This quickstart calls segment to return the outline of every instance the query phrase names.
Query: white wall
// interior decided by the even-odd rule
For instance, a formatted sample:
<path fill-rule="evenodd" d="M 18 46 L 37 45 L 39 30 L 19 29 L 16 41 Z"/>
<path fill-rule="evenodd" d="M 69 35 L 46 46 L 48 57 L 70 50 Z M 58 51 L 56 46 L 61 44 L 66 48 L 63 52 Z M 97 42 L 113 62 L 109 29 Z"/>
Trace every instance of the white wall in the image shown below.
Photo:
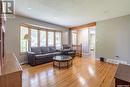
<path fill-rule="evenodd" d="M 20 52 L 20 25 L 24 23 L 34 24 L 37 25 L 46 27 L 53 28 L 56 30 L 62 30 L 63 32 L 63 37 L 64 35 L 63 39 L 63 43 L 67 43 L 68 45 L 68 37 L 69 39 L 68 35 L 69 37 L 68 33 L 68 29 L 60 26 L 44 22 L 38 21 L 39 20 L 34 20 L 32 19 L 19 16 L 14 17 L 16 18 L 11 18 L 7 19 L 7 20 L 6 24 L 7 28 L 5 36 L 5 47 L 6 53 L 10 53 L 14 52 L 18 58 L 18 59 L 21 63 L 26 62 L 27 62 L 27 57 L 26 59 L 25 55 L 21 55 Z"/>
<path fill-rule="evenodd" d="M 97 58 L 102 57 L 114 59 L 116 55 L 120 57 L 116 59 L 123 61 L 128 61 L 126 62 L 130 63 L 130 15 L 126 15 L 128 16 L 124 16 L 120 17 L 107 20 L 103 21 L 97 22 L 96 29 L 96 56 Z"/>

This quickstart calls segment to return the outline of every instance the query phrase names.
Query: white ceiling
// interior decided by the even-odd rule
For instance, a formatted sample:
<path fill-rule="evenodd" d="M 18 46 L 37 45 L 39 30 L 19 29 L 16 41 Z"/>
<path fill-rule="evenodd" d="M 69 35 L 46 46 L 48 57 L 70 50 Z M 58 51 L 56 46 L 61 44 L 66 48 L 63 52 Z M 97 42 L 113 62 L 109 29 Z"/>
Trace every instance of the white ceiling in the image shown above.
<path fill-rule="evenodd" d="M 116 17 L 123 16 L 129 14 L 130 14 L 130 0 L 15 0 L 16 4 L 15 5 L 16 11 L 16 15 L 19 15 L 32 18 L 39 20 L 48 22 L 64 26 L 68 27 L 72 27 L 81 25 L 86 24 L 92 22 L 103 20 Z"/>

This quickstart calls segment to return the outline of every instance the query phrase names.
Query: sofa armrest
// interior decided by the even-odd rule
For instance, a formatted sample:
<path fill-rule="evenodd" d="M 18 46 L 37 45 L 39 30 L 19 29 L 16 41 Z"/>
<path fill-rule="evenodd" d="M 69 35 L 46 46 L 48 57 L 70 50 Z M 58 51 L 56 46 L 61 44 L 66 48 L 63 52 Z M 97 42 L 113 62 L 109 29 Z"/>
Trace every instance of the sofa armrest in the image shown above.
<path fill-rule="evenodd" d="M 29 64 L 33 66 L 36 64 L 35 61 L 36 58 L 35 57 L 36 53 L 32 52 L 27 52 L 28 61 L 28 65 Z"/>

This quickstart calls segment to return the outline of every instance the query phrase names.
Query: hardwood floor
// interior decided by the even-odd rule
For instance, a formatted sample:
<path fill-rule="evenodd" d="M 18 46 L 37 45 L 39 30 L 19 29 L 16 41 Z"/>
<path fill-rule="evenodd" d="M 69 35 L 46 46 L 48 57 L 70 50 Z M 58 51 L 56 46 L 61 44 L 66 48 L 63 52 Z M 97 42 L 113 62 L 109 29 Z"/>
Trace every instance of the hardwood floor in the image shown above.
<path fill-rule="evenodd" d="M 23 75 L 23 87 L 114 87 L 113 78 L 116 71 L 117 66 L 116 65 L 102 62 L 99 61 L 94 59 L 94 57 L 90 56 L 86 58 L 82 58 L 76 57 L 73 61 L 73 66 L 67 69 L 63 69 L 53 68 L 53 67 L 52 63 L 45 64 L 33 67 L 32 67 L 25 65 L 23 66 L 24 70 Z"/>

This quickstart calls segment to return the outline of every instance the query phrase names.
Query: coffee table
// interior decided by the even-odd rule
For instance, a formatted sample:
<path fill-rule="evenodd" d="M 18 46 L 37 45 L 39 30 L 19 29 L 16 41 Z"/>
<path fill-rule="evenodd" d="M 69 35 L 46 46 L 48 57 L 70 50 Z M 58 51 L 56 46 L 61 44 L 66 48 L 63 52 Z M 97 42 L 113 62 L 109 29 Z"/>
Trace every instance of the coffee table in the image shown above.
<path fill-rule="evenodd" d="M 59 56 L 54 56 L 53 59 L 53 65 L 54 67 L 58 67 L 59 69 L 62 68 L 66 68 L 64 67 L 69 68 L 71 65 L 72 67 L 73 62 L 73 58 L 71 56 L 63 55 L 57 55 Z"/>

